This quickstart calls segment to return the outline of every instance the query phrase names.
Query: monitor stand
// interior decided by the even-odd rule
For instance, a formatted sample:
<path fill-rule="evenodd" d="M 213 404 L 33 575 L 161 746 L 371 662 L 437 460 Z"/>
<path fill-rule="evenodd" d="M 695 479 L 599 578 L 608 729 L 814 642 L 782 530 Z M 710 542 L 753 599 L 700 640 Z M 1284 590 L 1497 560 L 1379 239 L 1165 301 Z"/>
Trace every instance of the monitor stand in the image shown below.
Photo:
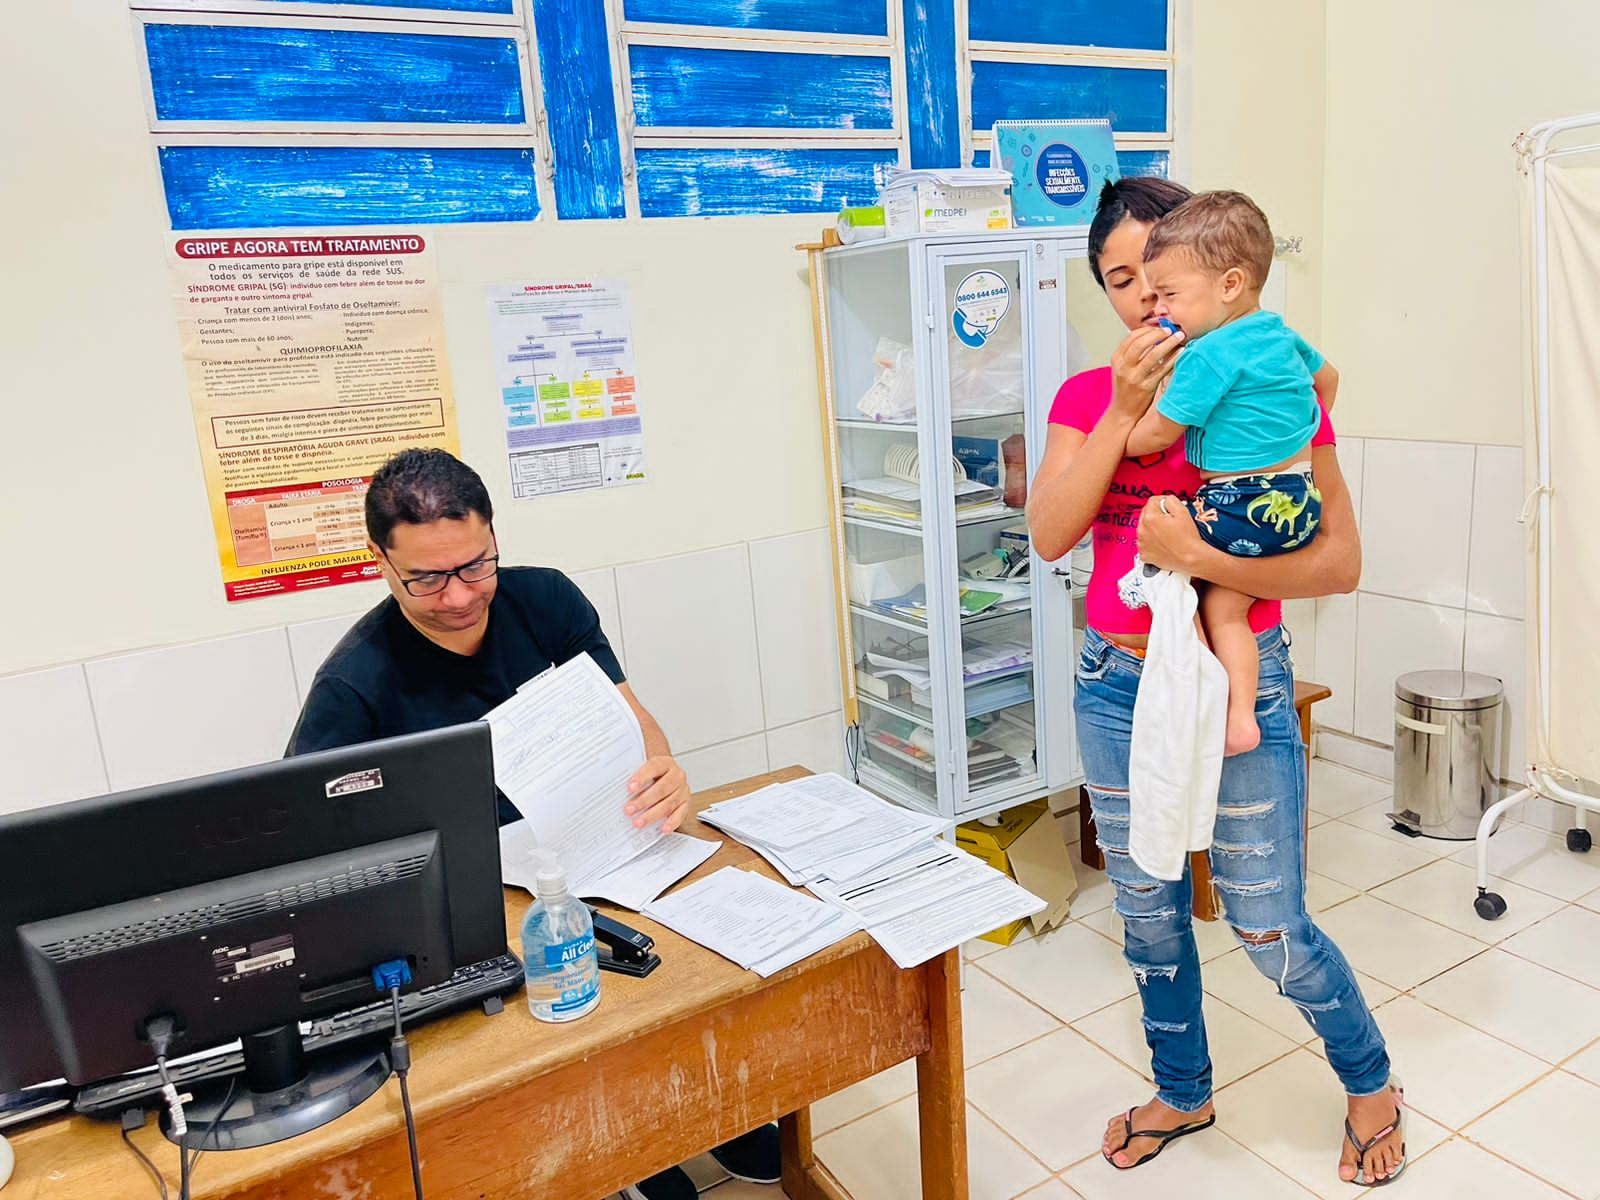
<path fill-rule="evenodd" d="M 187 1133 L 174 1138 L 168 1113 L 162 1112 L 161 1125 L 168 1139 L 193 1150 L 239 1150 L 275 1143 L 317 1128 L 340 1117 L 376 1093 L 392 1073 L 387 1049 L 369 1042 L 305 1055 L 298 1027 L 293 1023 L 243 1036 L 244 1073 L 230 1081 L 205 1084 L 184 1107 Z"/>

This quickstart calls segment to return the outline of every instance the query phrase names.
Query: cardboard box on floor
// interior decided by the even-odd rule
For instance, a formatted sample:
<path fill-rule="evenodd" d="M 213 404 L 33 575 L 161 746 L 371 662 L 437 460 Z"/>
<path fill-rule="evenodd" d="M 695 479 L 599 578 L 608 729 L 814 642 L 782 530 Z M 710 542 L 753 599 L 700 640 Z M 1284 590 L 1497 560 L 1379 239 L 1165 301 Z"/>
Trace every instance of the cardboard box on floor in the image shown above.
<path fill-rule="evenodd" d="M 1048 799 L 1042 799 L 1002 812 L 999 825 L 986 825 L 975 822 L 956 827 L 957 845 L 1013 878 L 1021 886 L 1046 902 L 1046 908 L 1032 917 L 1012 922 L 984 935 L 982 939 L 1009 946 L 1025 924 L 1031 924 L 1036 936 L 1067 920 L 1078 885 L 1068 847 L 1055 820 L 1050 816 Z"/>

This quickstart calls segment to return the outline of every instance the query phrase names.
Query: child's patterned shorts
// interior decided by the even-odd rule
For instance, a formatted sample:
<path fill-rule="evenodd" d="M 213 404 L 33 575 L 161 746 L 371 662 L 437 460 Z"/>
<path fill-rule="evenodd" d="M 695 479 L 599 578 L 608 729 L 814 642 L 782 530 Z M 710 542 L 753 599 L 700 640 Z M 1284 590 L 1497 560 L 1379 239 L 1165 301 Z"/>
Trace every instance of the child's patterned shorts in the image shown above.
<path fill-rule="evenodd" d="M 1322 500 L 1308 465 L 1287 471 L 1220 477 L 1204 482 L 1189 509 L 1204 540 L 1229 554 L 1242 557 L 1269 556 L 1298 549 L 1310 541 L 1321 522 Z"/>

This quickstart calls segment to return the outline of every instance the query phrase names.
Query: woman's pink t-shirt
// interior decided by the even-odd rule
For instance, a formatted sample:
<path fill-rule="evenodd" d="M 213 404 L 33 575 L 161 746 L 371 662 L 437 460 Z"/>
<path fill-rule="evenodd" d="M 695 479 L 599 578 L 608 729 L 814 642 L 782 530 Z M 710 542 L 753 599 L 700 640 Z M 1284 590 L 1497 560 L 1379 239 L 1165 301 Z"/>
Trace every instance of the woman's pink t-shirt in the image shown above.
<path fill-rule="evenodd" d="M 1118 582 L 1132 567 L 1136 551 L 1136 526 L 1148 498 L 1168 492 L 1189 501 L 1201 482 L 1200 472 L 1187 461 L 1182 438 L 1164 452 L 1121 460 L 1092 527 L 1094 562 L 1086 599 L 1088 626 L 1108 634 L 1146 635 L 1151 629 L 1149 608 L 1129 609 L 1119 599 Z M 1062 385 L 1054 400 L 1048 421 L 1089 433 L 1108 408 L 1112 397 L 1112 374 L 1109 366 L 1076 374 Z M 1252 631 L 1260 633 L 1281 622 L 1281 603 L 1261 599 L 1253 604 L 1249 614 Z M 1325 409 L 1312 446 L 1335 444 L 1334 431 Z"/>

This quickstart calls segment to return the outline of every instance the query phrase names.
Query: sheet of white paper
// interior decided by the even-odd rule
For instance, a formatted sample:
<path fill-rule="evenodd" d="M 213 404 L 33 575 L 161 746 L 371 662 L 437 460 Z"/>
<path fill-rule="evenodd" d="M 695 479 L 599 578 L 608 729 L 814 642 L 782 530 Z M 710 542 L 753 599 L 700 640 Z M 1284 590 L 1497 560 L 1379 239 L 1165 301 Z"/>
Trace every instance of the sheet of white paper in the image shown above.
<path fill-rule="evenodd" d="M 839 909 L 830 912 L 827 918 L 815 931 L 776 953 L 752 963 L 749 969 L 767 978 L 828 947 L 858 931 L 861 927 L 860 920 L 847 910 Z"/>
<path fill-rule="evenodd" d="M 926 845 L 946 829 L 942 822 L 939 829 L 917 829 L 902 836 L 868 846 L 857 852 L 832 858 L 820 867 L 829 880 L 849 880 L 879 868 L 886 863 Z"/>
<path fill-rule="evenodd" d="M 926 659 L 909 661 L 896 659 L 891 656 L 869 650 L 866 654 L 866 658 L 873 675 L 879 677 L 899 677 L 914 687 L 927 687 L 931 679 L 931 673 Z"/>
<path fill-rule="evenodd" d="M 986 867 L 983 874 L 963 882 L 963 890 L 947 896 L 941 901 L 868 926 L 868 932 L 902 969 L 909 969 L 1006 923 L 1040 912 L 1047 904 L 998 872 Z"/>
<path fill-rule="evenodd" d="M 835 774 L 812 775 L 783 785 L 806 796 L 825 800 L 858 813 L 860 819 L 835 833 L 826 835 L 786 851 L 785 857 L 793 868 L 809 879 L 830 875 L 829 865 L 832 860 L 861 854 L 864 849 L 890 842 L 902 843 L 917 834 L 936 835 L 947 831 L 950 823 L 940 818 L 914 813 L 893 805 Z M 860 871 L 859 858 L 850 868 Z"/>
<path fill-rule="evenodd" d="M 784 949 L 812 935 L 833 918 L 830 906 L 758 874 L 728 866 L 703 879 L 645 906 L 644 914 L 743 967 L 777 956 Z"/>
<path fill-rule="evenodd" d="M 538 846 L 556 853 L 574 887 L 613 871 L 659 840 L 659 827 L 635 828 L 623 809 L 627 799 L 626 782 L 645 760 L 642 733 L 630 706 L 592 658 L 584 654 L 535 678 L 486 716 L 492 736 L 497 786 L 524 817 Z"/>
<path fill-rule="evenodd" d="M 748 844 L 757 843 L 782 852 L 853 824 L 859 819 L 859 814 L 822 796 L 810 795 L 803 799 L 780 784 L 766 787 L 754 792 L 722 802 L 702 811 L 701 820 L 724 830 Z"/>
<path fill-rule="evenodd" d="M 857 913 L 868 927 L 910 913 L 935 909 L 946 903 L 950 897 L 964 895 L 966 887 L 986 882 L 988 874 L 996 874 L 986 864 L 947 843 L 929 841 L 918 848 L 857 877 L 841 881 L 817 880 L 810 885 L 812 891 Z"/>
<path fill-rule="evenodd" d="M 663 892 L 712 856 L 723 844 L 719 841 L 711 841 L 680 833 L 667 835 L 622 866 L 601 877 L 585 883 L 577 893 L 588 899 L 604 899 L 639 912 Z"/>

